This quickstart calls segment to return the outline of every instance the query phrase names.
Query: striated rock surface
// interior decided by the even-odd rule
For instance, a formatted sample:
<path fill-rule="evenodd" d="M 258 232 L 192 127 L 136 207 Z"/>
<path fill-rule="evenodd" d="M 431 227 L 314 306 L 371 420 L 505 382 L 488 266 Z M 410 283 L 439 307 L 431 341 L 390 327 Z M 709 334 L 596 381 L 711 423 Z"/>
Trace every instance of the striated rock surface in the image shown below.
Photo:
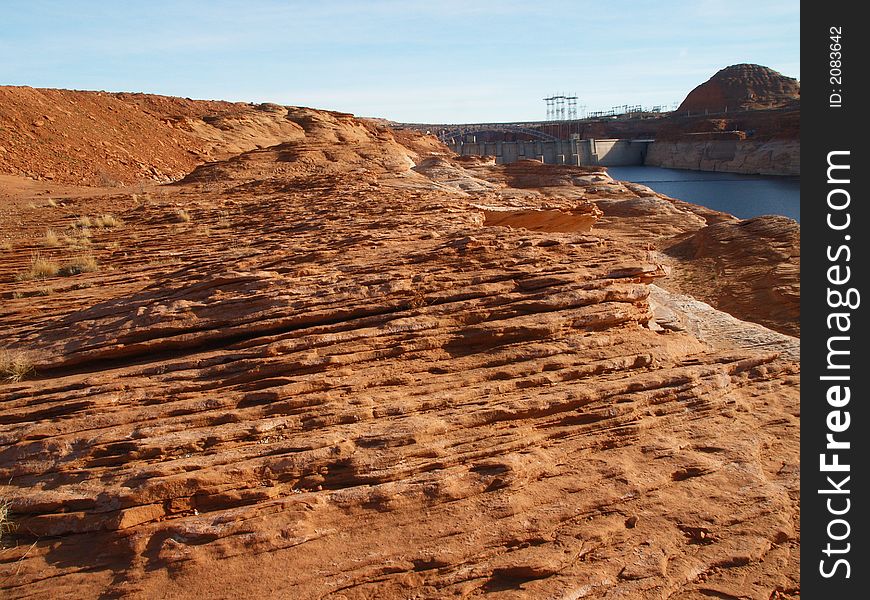
<path fill-rule="evenodd" d="M 797 80 L 783 75 L 767 67 L 755 64 L 737 64 L 722 69 L 712 76 L 709 80 L 692 90 L 678 108 L 678 112 L 723 112 L 726 108 L 730 111 L 779 107 L 800 99 L 800 86 Z"/>
<path fill-rule="evenodd" d="M 666 254 L 686 260 L 673 278 L 675 286 L 684 286 L 700 298 L 726 311 L 790 335 L 800 335 L 800 226 L 793 220 L 780 216 L 763 216 L 741 221 L 721 222 L 704 227 L 663 250 Z M 717 275 L 713 278 L 708 277 L 711 271 Z"/>
<path fill-rule="evenodd" d="M 691 139 L 692 136 L 683 136 L 681 141 L 658 140 L 650 145 L 645 161 L 645 165 L 684 169 L 751 174 L 793 176 L 800 176 L 800 140 L 724 140 L 696 139 Z"/>
<path fill-rule="evenodd" d="M 709 284 L 711 251 L 747 261 L 743 235 L 773 245 L 755 261 L 774 270 L 793 260 L 787 226 L 745 221 L 660 196 L 643 186 L 612 181 L 602 170 L 456 159 L 428 137 L 394 133 L 374 123 L 310 109 L 281 108 L 288 135 L 278 143 L 195 168 L 177 184 L 131 190 L 67 188 L 33 181 L 1 186 L 0 317 L 6 351 L 26 352 L 37 373 L 0 384 L 0 497 L 8 503 L 15 529 L 1 540 L 0 587 L 5 598 L 222 598 L 230 594 L 266 598 L 603 598 L 799 598 L 799 342 L 686 296 Z M 43 278 L 23 278 L 37 256 L 63 264 L 88 254 L 97 270 Z M 725 269 L 721 281 L 762 281 Z"/>

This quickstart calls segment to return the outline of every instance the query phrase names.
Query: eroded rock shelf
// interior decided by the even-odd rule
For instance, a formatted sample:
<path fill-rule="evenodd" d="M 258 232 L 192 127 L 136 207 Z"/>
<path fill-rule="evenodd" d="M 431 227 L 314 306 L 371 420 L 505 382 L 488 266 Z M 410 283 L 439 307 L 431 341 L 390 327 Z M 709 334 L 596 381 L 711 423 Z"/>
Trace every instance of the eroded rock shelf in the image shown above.
<path fill-rule="evenodd" d="M 521 163 L 504 166 L 457 159 L 430 138 L 390 130 L 349 116 L 303 109 L 272 111 L 296 137 L 202 165 L 175 185 L 84 191 L 23 187 L 5 191 L 7 245 L 0 263 L 0 319 L 6 349 L 29 352 L 37 372 L 22 381 L 0 384 L 0 490 L 16 525 L 0 555 L 0 584 L 5 598 L 199 598 L 237 595 L 266 598 L 598 598 L 799 597 L 799 341 L 751 322 L 737 301 L 716 308 L 693 298 L 717 271 L 736 290 L 764 285 L 792 293 L 799 259 L 787 224 L 750 225 L 610 179 L 603 170 Z M 90 252 L 100 268 L 68 277 L 18 281 L 36 253 L 59 261 Z M 114 214 L 122 225 L 91 229 L 87 247 L 45 247 L 45 228 L 67 232 L 82 215 Z M 748 266 L 745 255 L 720 248 L 714 264 L 704 250 L 750 234 L 754 228 L 778 247 Z M 766 324 L 792 334 L 796 309 L 768 313 Z M 223 129 L 223 144 L 232 143 L 232 123 Z"/>

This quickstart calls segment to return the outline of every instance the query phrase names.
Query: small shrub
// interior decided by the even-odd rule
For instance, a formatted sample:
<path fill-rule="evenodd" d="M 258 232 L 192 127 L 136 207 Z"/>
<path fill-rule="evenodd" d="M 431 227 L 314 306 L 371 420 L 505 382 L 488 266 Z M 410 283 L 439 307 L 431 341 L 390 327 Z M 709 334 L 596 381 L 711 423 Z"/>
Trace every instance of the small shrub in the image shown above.
<path fill-rule="evenodd" d="M 180 208 L 175 211 L 175 217 L 177 221 L 183 223 L 187 223 L 191 221 L 191 217 L 189 213 L 184 209 Z"/>
<path fill-rule="evenodd" d="M 69 246 L 73 248 L 83 248 L 87 247 L 91 245 L 91 240 L 87 237 L 83 237 L 64 235 L 64 242 Z"/>
<path fill-rule="evenodd" d="M 58 274 L 65 276 L 70 276 L 82 273 L 96 272 L 99 268 L 96 259 L 91 255 L 82 255 L 65 264 L 59 269 Z"/>
<path fill-rule="evenodd" d="M 50 198 L 47 200 L 47 204 L 52 207 L 56 207 L 60 205 L 59 204 L 55 199 Z"/>
<path fill-rule="evenodd" d="M 38 252 L 32 256 L 30 267 L 25 271 L 17 276 L 17 281 L 24 281 L 36 279 L 44 279 L 56 276 L 60 269 L 59 265 L 53 261 L 43 258 Z"/>
<path fill-rule="evenodd" d="M 83 228 L 89 228 L 93 226 L 93 224 L 89 216 L 83 215 L 78 218 L 73 224 L 73 227 Z"/>
<path fill-rule="evenodd" d="M 14 291 L 11 296 L 15 299 L 28 298 L 40 296 L 48 296 L 54 294 L 56 290 L 51 286 L 45 285 L 32 290 L 22 291 Z"/>
<path fill-rule="evenodd" d="M 0 544 L 2 544 L 6 535 L 15 529 L 15 527 L 10 518 L 10 503 L 4 499 L 0 499 Z"/>
<path fill-rule="evenodd" d="M 0 250 L 7 251 L 12 250 L 13 248 L 13 244 L 11 240 L 3 240 L 0 244 Z"/>
<path fill-rule="evenodd" d="M 33 362 L 29 354 L 23 351 L 5 349 L 0 351 L 0 380 L 11 382 L 18 382 L 34 372 L 35 370 Z"/>
<path fill-rule="evenodd" d="M 123 224 L 122 220 L 110 214 L 104 214 L 99 216 L 94 219 L 94 225 L 99 228 L 112 228 L 119 227 Z"/>
<path fill-rule="evenodd" d="M 61 243 L 56 233 L 51 229 L 47 229 L 45 233 L 45 237 L 44 242 L 45 246 L 50 247 L 60 247 Z"/>

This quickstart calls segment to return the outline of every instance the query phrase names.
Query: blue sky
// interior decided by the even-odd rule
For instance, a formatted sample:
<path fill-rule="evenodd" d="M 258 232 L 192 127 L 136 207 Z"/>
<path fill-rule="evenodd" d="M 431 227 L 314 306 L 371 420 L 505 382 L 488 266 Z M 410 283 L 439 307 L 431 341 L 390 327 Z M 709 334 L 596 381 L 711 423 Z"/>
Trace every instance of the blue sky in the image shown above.
<path fill-rule="evenodd" d="M 469 122 L 544 119 L 544 97 L 556 93 L 574 93 L 589 112 L 623 104 L 666 105 L 680 102 L 690 90 L 725 66 L 745 62 L 763 64 L 791 77 L 800 78 L 799 0 L 562 1 L 558 0 L 373 0 L 369 2 L 342 0 L 192 0 L 110 1 L 8 0 L 0 2 L 0 85 L 143 92 L 189 97 L 302 105 L 411 122 Z"/>

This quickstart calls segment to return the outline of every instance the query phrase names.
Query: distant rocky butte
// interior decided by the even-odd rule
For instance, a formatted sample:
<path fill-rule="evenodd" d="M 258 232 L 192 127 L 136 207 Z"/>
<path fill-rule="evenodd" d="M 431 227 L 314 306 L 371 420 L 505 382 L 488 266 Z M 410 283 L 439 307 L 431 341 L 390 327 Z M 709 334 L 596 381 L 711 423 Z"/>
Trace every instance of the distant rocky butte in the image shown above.
<path fill-rule="evenodd" d="M 800 86 L 797 80 L 783 75 L 767 67 L 754 64 L 736 64 L 720 70 L 707 81 L 693 89 L 679 107 L 677 112 L 721 112 L 725 110 L 742 110 L 780 107 L 800 99 Z"/>
<path fill-rule="evenodd" d="M 662 120 L 646 158 L 646 165 L 693 170 L 795 176 L 800 175 L 800 89 L 797 81 L 760 65 L 740 64 L 724 68 L 691 92 L 677 110 L 668 118 Z"/>
<path fill-rule="evenodd" d="M 739 598 L 795 600 L 800 597 L 799 341 L 798 332 L 800 232 L 793 222 L 773 216 L 744 221 L 610 178 L 604 169 L 456 157 L 434 138 L 335 113 L 305 108 L 201 102 L 159 97 L 2 88 L 0 175 L 0 351 L 36 368 L 21 380 L 0 372 L 0 500 L 8 507 L 12 530 L 0 533 L 0 595 L 4 598 L 178 598 L 421 599 L 491 597 L 496 599 Z M 86 256 L 92 265 L 53 276 L 45 264 L 80 265 Z M 52 172 L 51 182 L 23 175 Z"/>

